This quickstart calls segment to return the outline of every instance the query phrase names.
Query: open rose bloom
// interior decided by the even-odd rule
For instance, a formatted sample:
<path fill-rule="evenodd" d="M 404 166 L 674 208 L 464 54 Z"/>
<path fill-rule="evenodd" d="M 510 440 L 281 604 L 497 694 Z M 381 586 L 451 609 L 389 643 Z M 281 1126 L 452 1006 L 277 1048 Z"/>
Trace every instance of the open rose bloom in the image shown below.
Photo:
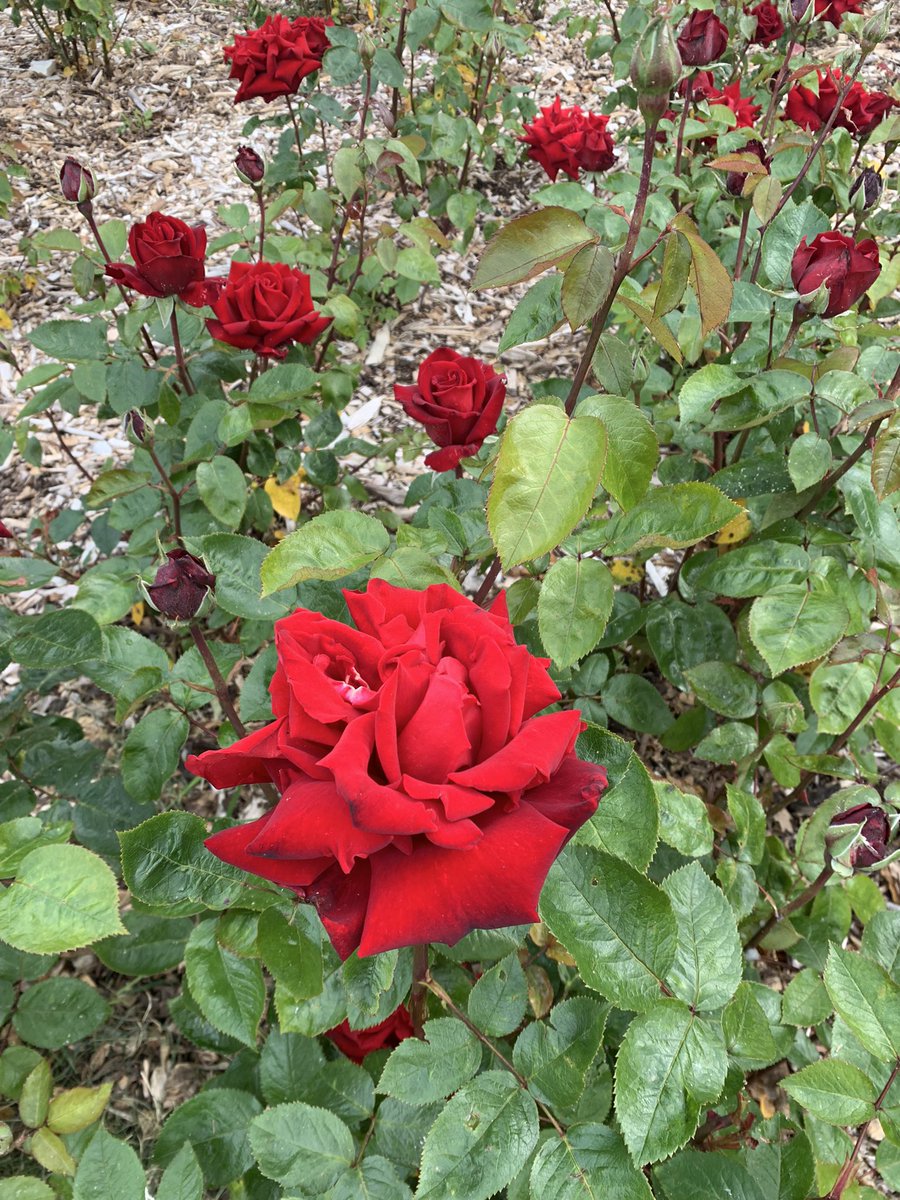
<path fill-rule="evenodd" d="M 453 943 L 470 931 L 534 921 L 541 886 L 561 847 L 594 812 L 607 781 L 604 768 L 578 760 L 573 749 L 582 723 L 576 711 L 535 715 L 560 698 L 546 665 L 515 642 L 502 594 L 488 613 L 445 584 L 414 592 L 376 580 L 362 593 L 344 593 L 356 629 L 303 609 L 276 623 L 277 668 L 270 686 L 274 722 L 227 747 L 187 759 L 189 768 L 220 788 L 271 781 L 282 797 L 273 810 L 257 820 L 216 833 L 205 843 L 218 858 L 291 889 L 315 906 L 337 951 L 344 959 L 357 949 L 361 956 L 432 941 Z"/>

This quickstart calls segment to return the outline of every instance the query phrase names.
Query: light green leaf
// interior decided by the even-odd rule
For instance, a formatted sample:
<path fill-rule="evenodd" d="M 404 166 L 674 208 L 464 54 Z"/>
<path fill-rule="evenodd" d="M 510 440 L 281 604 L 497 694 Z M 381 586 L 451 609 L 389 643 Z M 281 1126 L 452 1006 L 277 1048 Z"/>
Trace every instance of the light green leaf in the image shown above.
<path fill-rule="evenodd" d="M 386 553 L 390 545 L 390 539 L 384 526 L 374 518 L 355 511 L 333 510 L 317 516 L 286 537 L 268 554 L 262 564 L 261 575 L 264 597 L 305 580 L 315 579 L 328 580 L 340 579 Z"/>
<path fill-rule="evenodd" d="M 123 784 L 131 796 L 139 802 L 153 802 L 159 798 L 165 785 L 178 768 L 181 750 L 188 736 L 189 722 L 183 714 L 172 709 L 166 708 L 152 711 L 141 718 L 127 735 L 122 752 L 121 768 Z"/>
<path fill-rule="evenodd" d="M 517 1039 L 513 1054 L 513 1064 L 528 1081 L 529 1090 L 536 1098 L 561 1113 L 573 1111 L 584 1089 L 588 1071 L 601 1045 L 608 1008 L 586 996 L 576 996 L 557 1004 L 551 1009 L 548 1021 L 535 1021 L 527 1025 Z"/>
<path fill-rule="evenodd" d="M 323 986 L 323 961 L 321 941 L 317 930 L 310 931 L 311 922 L 304 919 L 301 909 L 298 905 L 289 919 L 274 907 L 268 908 L 260 914 L 257 936 L 257 943 L 260 955 L 269 973 L 296 998 L 301 999 L 319 995 Z"/>
<path fill-rule="evenodd" d="M 332 1113 L 300 1102 L 293 1102 L 268 1109 L 251 1122 L 249 1130 L 250 1144 L 260 1170 L 267 1178 L 276 1180 L 288 1188 L 297 1187 L 317 1195 L 323 1195 L 352 1163 L 354 1156 L 353 1138 L 347 1126 Z"/>
<path fill-rule="evenodd" d="M 588 323 L 597 312 L 608 296 L 612 285 L 614 270 L 613 257 L 607 248 L 597 243 L 585 246 L 577 252 L 565 268 L 561 292 L 561 304 L 572 331 Z"/>
<path fill-rule="evenodd" d="M 665 977 L 673 993 L 688 1003 L 693 1010 L 715 1010 L 726 1004 L 734 994 L 741 980 L 743 958 L 741 944 L 732 910 L 724 895 L 697 863 L 692 863 L 666 877 L 662 886 L 671 903 L 677 926 L 677 946 L 674 960 Z"/>
<path fill-rule="evenodd" d="M 849 614 L 842 600 L 831 594 L 809 591 L 803 586 L 781 586 L 755 600 L 750 610 L 749 631 L 753 643 L 775 676 L 795 666 L 816 659 L 827 653 L 841 638 L 849 621 Z"/>
<path fill-rule="evenodd" d="M 832 462 L 832 452 L 828 440 L 811 431 L 801 435 L 792 443 L 788 458 L 788 469 L 796 491 L 801 492 L 819 482 L 829 470 Z"/>
<path fill-rule="evenodd" d="M 292 612 L 296 606 L 296 596 L 260 598 L 261 585 L 260 570 L 268 551 L 265 544 L 254 538 L 234 534 L 221 533 L 204 536 L 201 541 L 203 557 L 210 571 L 216 576 L 215 597 L 217 605 L 230 615 L 255 620 L 273 620 Z"/>
<path fill-rule="evenodd" d="M 559 668 L 564 668 L 572 665 L 591 651 L 604 632 L 612 609 L 614 586 L 609 569 L 597 559 L 561 558 L 551 566 L 541 586 L 538 602 L 538 621 L 543 646 Z"/>
<path fill-rule="evenodd" d="M 74 1181 L 73 1200 L 108 1200 L 112 1195 L 118 1200 L 144 1200 L 146 1183 L 144 1172 L 137 1154 L 128 1144 L 113 1137 L 100 1127 L 91 1139 L 79 1162 Z"/>
<path fill-rule="evenodd" d="M 628 673 L 622 673 L 612 677 L 603 690 L 603 704 L 609 714 L 615 721 L 629 729 L 659 735 L 665 733 L 674 719 L 667 705 L 651 682 L 642 676 Z"/>
<path fill-rule="evenodd" d="M 714 833 L 705 803 L 693 793 L 681 791 L 672 784 L 665 781 L 655 781 L 653 785 L 658 803 L 659 819 L 659 835 L 661 839 L 685 856 L 701 857 L 711 852 L 714 839 Z"/>
<path fill-rule="evenodd" d="M 476 290 L 504 286 L 530 279 L 597 240 L 597 235 L 572 211 L 557 207 L 549 207 L 512 219 L 488 244 L 481 258 L 471 286 Z"/>
<path fill-rule="evenodd" d="M 679 484 L 654 487 L 639 504 L 610 521 L 606 530 L 608 540 L 606 550 L 608 555 L 620 555 L 651 547 L 685 548 L 702 540 L 718 530 L 743 511 L 709 483 L 689 482 Z"/>
<path fill-rule="evenodd" d="M 383 1069 L 378 1087 L 379 1091 L 418 1106 L 442 1100 L 456 1091 L 474 1076 L 480 1065 L 482 1056 L 480 1043 L 462 1022 L 448 1017 L 427 1021 L 424 1027 L 425 1041 L 408 1037 L 392 1052 Z"/>
<path fill-rule="evenodd" d="M 787 543 L 762 542 L 737 547 L 702 567 L 693 578 L 694 585 L 706 591 L 733 598 L 764 596 L 780 586 L 798 584 L 805 579 L 810 569 L 810 559 L 806 549 Z"/>
<path fill-rule="evenodd" d="M 836 1059 L 828 1059 L 814 1063 L 782 1081 L 781 1085 L 791 1097 L 815 1116 L 827 1123 L 841 1126 L 858 1125 L 872 1119 L 877 1091 L 875 1084 L 858 1067 Z"/>
<path fill-rule="evenodd" d="M 608 436 L 609 448 L 600 483 L 624 510 L 632 509 L 646 494 L 659 459 L 658 442 L 651 423 L 633 401 L 617 395 L 603 396 L 587 396 L 577 407 L 577 414 L 595 416 L 602 420 Z"/>
<path fill-rule="evenodd" d="M 230 529 L 237 528 L 242 518 L 247 504 L 247 488 L 244 473 L 235 461 L 223 455 L 217 455 L 210 460 L 199 462 L 196 471 L 196 486 L 203 504 L 214 518 Z"/>
<path fill-rule="evenodd" d="M 871 961 L 859 953 L 843 950 L 832 944 L 824 972 L 824 983 L 834 1007 L 865 1048 L 881 1062 L 891 1063 L 900 1056 L 900 987 L 879 964 Z"/>
<path fill-rule="evenodd" d="M 900 490 L 900 421 L 895 416 L 880 433 L 876 440 L 872 453 L 871 474 L 872 482 L 877 498 L 882 500 Z"/>
<path fill-rule="evenodd" d="M 93 616 L 86 612 L 71 607 L 66 609 L 51 609 L 34 618 L 24 619 L 10 650 L 13 660 L 23 666 L 47 670 L 54 670 L 99 657 L 102 645 L 100 628 Z"/>
<path fill-rule="evenodd" d="M 569 1130 L 564 1141 L 552 1136 L 541 1146 L 534 1160 L 530 1177 L 530 1196 L 536 1200 L 653 1200 L 653 1194 L 643 1173 L 632 1163 L 620 1134 L 604 1125 L 579 1124 Z"/>

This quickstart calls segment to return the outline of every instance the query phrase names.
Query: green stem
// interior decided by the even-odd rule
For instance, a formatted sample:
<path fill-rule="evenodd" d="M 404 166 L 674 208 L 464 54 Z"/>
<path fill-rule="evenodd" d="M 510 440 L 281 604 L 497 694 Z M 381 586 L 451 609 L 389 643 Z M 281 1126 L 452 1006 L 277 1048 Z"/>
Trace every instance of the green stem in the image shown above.
<path fill-rule="evenodd" d="M 797 897 L 783 908 L 780 912 L 775 911 L 764 924 L 751 938 L 747 944 L 746 948 L 755 948 L 772 929 L 792 913 L 804 907 L 819 893 L 834 873 L 833 868 L 829 859 L 815 880 Z"/>
<path fill-rule="evenodd" d="M 238 736 L 244 738 L 248 732 L 239 717 L 230 696 L 228 687 L 219 669 L 212 652 L 200 627 L 195 620 L 190 623 L 190 633 L 212 681 L 219 702 L 228 719 Z"/>

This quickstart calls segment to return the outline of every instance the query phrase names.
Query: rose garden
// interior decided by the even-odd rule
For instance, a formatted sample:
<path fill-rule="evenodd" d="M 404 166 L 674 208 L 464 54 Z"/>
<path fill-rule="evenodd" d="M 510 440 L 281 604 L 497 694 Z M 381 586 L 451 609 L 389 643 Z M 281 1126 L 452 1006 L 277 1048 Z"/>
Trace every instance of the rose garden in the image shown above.
<path fill-rule="evenodd" d="M 21 137 L 0 138 L 0 208 L 17 255 L 0 288 L 0 688 L 0 1200 L 490 1200 L 872 1200 L 900 1192 L 900 638 L 900 93 L 892 79 L 891 7 L 872 0 L 762 0 L 757 5 L 434 0 L 226 5 L 192 30 L 242 122 L 212 220 L 177 176 L 147 209 L 124 208 L 79 131 L 77 97 L 122 94 L 156 49 L 128 30 L 134 7 L 107 0 L 2 0 L 3 21 L 48 81 L 61 71 L 71 139 L 47 162 Z M 68 474 L 64 500 L 41 490 L 56 463 Z M 214 155 L 231 112 L 198 137 Z M 77 435 L 105 447 L 88 459 Z M 564 66 L 546 70 L 551 39 Z"/>

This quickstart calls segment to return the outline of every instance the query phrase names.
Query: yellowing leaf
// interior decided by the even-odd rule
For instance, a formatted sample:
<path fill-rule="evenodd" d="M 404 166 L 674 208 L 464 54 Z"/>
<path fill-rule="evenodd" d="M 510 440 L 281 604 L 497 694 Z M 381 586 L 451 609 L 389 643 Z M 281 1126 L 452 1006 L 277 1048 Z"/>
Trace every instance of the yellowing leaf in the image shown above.
<path fill-rule="evenodd" d="M 12 329 L 13 323 L 9 315 L 5 309 L 0 308 L 0 330 L 6 331 Z"/>
<path fill-rule="evenodd" d="M 145 612 L 145 607 L 144 602 L 140 601 L 131 606 L 130 612 L 130 617 L 133 624 L 137 627 L 141 626 Z"/>
<path fill-rule="evenodd" d="M 633 559 L 616 559 L 610 565 L 610 571 L 613 578 L 617 583 L 626 584 L 631 584 L 639 582 L 644 578 L 645 572 L 643 567 L 634 563 Z"/>
<path fill-rule="evenodd" d="M 269 498 L 276 513 L 288 520 L 294 521 L 298 518 L 301 507 L 301 496 L 300 487 L 305 474 L 301 469 L 283 484 L 279 484 L 275 477 L 271 477 L 265 482 L 264 489 Z"/>
<path fill-rule="evenodd" d="M 715 536 L 714 540 L 717 545 L 732 545 L 746 540 L 752 532 L 751 520 L 747 513 L 742 512 L 726 524 Z"/>

